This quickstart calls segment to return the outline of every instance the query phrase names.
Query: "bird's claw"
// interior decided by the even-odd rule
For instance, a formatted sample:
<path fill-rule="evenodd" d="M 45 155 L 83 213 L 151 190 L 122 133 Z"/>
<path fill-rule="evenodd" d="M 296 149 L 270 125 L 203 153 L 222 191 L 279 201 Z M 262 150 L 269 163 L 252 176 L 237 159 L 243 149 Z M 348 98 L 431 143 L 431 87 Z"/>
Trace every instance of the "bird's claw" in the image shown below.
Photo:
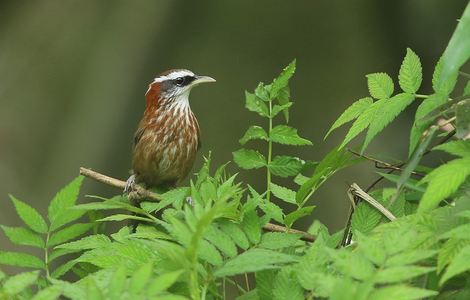
<path fill-rule="evenodd" d="M 132 175 L 127 179 L 126 184 L 124 189 L 124 193 L 127 194 L 128 194 L 134 190 L 135 180 L 136 179 L 135 175 Z"/>

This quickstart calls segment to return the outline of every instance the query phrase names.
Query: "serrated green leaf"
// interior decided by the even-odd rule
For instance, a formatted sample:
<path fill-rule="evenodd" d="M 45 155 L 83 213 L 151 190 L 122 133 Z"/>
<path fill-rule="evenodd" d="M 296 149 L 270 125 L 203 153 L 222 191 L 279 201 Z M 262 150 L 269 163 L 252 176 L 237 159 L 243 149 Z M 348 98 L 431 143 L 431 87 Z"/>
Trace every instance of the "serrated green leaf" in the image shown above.
<path fill-rule="evenodd" d="M 229 257 L 233 257 L 237 255 L 237 249 L 235 244 L 231 237 L 224 232 L 218 228 L 213 224 L 208 227 L 205 233 L 204 237 L 215 246 L 223 253 Z"/>
<path fill-rule="evenodd" d="M 176 271 L 170 272 L 160 275 L 154 279 L 153 279 L 149 285 L 148 291 L 148 295 L 155 295 L 158 293 L 165 291 L 169 288 L 176 282 L 183 272 L 182 270 L 178 270 L 180 271 Z"/>
<path fill-rule="evenodd" d="M 281 105 L 279 105 L 275 104 L 272 109 L 271 114 L 271 118 L 273 118 L 277 116 L 280 112 L 284 112 L 285 115 L 287 115 L 286 120 L 287 123 L 288 121 L 288 108 L 290 108 L 293 104 L 292 102 L 288 102 L 288 103 Z"/>
<path fill-rule="evenodd" d="M 246 212 L 243 218 L 242 226 L 243 230 L 248 238 L 252 243 L 256 244 L 260 241 L 261 235 L 261 230 L 260 219 L 256 213 L 255 211 L 250 211 Z"/>
<path fill-rule="evenodd" d="M 441 286 L 448 280 L 453 277 L 466 271 L 470 270 L 470 246 L 467 246 L 462 249 L 459 252 L 454 258 L 449 265 L 441 278 L 439 283 Z"/>
<path fill-rule="evenodd" d="M 412 250 L 399 253 L 387 259 L 385 266 L 400 266 L 417 263 L 418 262 L 432 257 L 436 255 L 438 251 L 434 250 L 426 250 L 420 249 L 418 250 Z"/>
<path fill-rule="evenodd" d="M 289 80 L 293 75 L 295 73 L 296 65 L 296 60 L 294 59 L 287 67 L 283 69 L 283 70 L 278 77 L 274 79 L 271 85 L 270 96 L 271 99 L 274 99 L 278 97 L 280 91 L 288 85 L 289 81 Z"/>
<path fill-rule="evenodd" d="M 432 149 L 435 150 L 439 150 L 444 151 L 453 155 L 463 157 L 470 156 L 470 140 L 458 140 L 456 141 L 451 141 L 437 146 Z"/>
<path fill-rule="evenodd" d="M 453 194 L 470 174 L 470 157 L 456 159 L 440 166 L 432 171 L 422 179 L 422 182 L 429 183 L 419 205 L 418 210 L 420 212 L 428 211 L 437 206 L 439 202 Z"/>
<path fill-rule="evenodd" d="M 40 269 L 44 268 L 44 262 L 35 256 L 29 254 L 13 252 L 4 251 L 0 251 L 0 264 L 20 267 L 35 268 Z"/>
<path fill-rule="evenodd" d="M 271 89 L 271 85 L 264 85 L 261 81 L 255 89 L 254 94 L 260 99 L 266 102 L 270 101 L 270 96 L 269 94 Z"/>
<path fill-rule="evenodd" d="M 262 235 L 261 241 L 259 245 L 260 248 L 264 248 L 273 250 L 291 247 L 295 245 L 297 241 L 299 241 L 302 236 L 299 234 L 288 233 L 274 232 L 269 232 Z"/>
<path fill-rule="evenodd" d="M 63 287 L 59 285 L 53 285 L 45 288 L 39 291 L 32 299 L 33 300 L 53 300 L 58 299 L 60 295 L 61 296 L 63 289 Z"/>
<path fill-rule="evenodd" d="M 273 142 L 286 145 L 298 145 L 296 146 L 305 145 L 311 145 L 312 143 L 308 140 L 300 137 L 297 132 L 297 129 L 286 125 L 278 125 L 271 130 L 269 137 L 269 139 Z"/>
<path fill-rule="evenodd" d="M 380 300 L 388 300 L 392 299 L 397 300 L 414 300 L 423 299 L 427 297 L 433 296 L 439 293 L 436 291 L 428 290 L 409 286 L 400 284 L 401 285 L 394 285 L 385 287 L 378 289 L 374 289 L 372 293 L 369 295 L 369 299 Z"/>
<path fill-rule="evenodd" d="M 244 169 L 257 169 L 262 167 L 266 165 L 266 159 L 263 155 L 258 152 L 254 150 L 248 149 L 241 149 L 234 152 L 233 153 L 233 158 L 236 164 L 240 167 Z"/>
<path fill-rule="evenodd" d="M 458 102 L 455 106 L 456 128 L 456 137 L 460 139 L 470 139 L 470 100 L 463 100 Z"/>
<path fill-rule="evenodd" d="M 470 94 L 470 80 L 468 80 L 464 88 L 463 95 L 464 96 L 469 96 Z"/>
<path fill-rule="evenodd" d="M 259 249 L 253 248 L 243 253 L 228 261 L 213 274 L 217 277 L 222 277 L 264 270 L 278 268 L 284 264 L 296 262 L 297 258 L 294 256 L 269 250 L 265 249 Z"/>
<path fill-rule="evenodd" d="M 116 221 L 133 220 L 134 220 L 146 222 L 152 222 L 152 219 L 147 218 L 145 217 L 141 217 L 132 215 L 124 214 L 115 214 L 95 221 L 98 222 Z"/>
<path fill-rule="evenodd" d="M 265 270 L 263 271 L 259 271 L 255 273 L 256 286 L 256 290 L 259 298 L 261 300 L 269 300 L 273 299 L 273 290 L 274 282 L 277 272 L 277 270 Z"/>
<path fill-rule="evenodd" d="M 296 204 L 295 198 L 296 196 L 296 192 L 285 187 L 280 186 L 271 182 L 270 185 L 270 189 L 274 196 L 284 201 L 292 204 Z"/>
<path fill-rule="evenodd" d="M 245 91 L 245 95 L 246 101 L 245 106 L 248 110 L 256 113 L 263 117 L 269 117 L 269 110 L 266 104 L 260 98 L 255 95 Z"/>
<path fill-rule="evenodd" d="M 51 226 L 51 231 L 52 231 L 70 222 L 79 218 L 83 215 L 83 212 L 69 210 L 69 208 L 75 205 L 80 189 L 82 183 L 84 178 L 83 176 L 78 176 L 73 180 L 66 186 L 59 191 L 52 200 L 49 205 L 48 210 L 48 216 Z"/>
<path fill-rule="evenodd" d="M 411 132 L 410 136 L 409 157 L 411 156 L 419 142 L 423 133 L 432 122 L 432 120 L 430 121 L 423 120 L 424 117 L 437 108 L 442 105 L 446 103 L 447 99 L 443 96 L 438 94 L 433 94 L 424 100 L 419 106 L 416 111 L 414 123 Z"/>
<path fill-rule="evenodd" d="M 375 116 L 377 110 L 386 99 L 380 99 L 369 106 L 364 110 L 354 122 L 345 137 L 339 148 L 342 148 L 369 126 Z"/>
<path fill-rule="evenodd" d="M 470 31 L 470 5 L 467 5 L 462 15 L 458 20 L 457 27 L 452 36 L 444 52 L 440 61 L 442 62 L 441 70 L 439 74 L 437 82 L 432 84 L 437 86 L 437 90 L 447 86 L 449 81 L 452 81 L 456 76 L 457 78 L 459 68 L 470 58 L 470 42 L 468 38 Z M 447 94 L 451 92 L 454 85 L 450 85 L 450 90 Z"/>
<path fill-rule="evenodd" d="M 354 231 L 354 237 L 358 243 L 358 249 L 365 257 L 376 265 L 381 266 L 385 263 L 387 257 L 384 249 L 381 243 L 379 243 L 375 240 L 363 234 L 359 231 Z"/>
<path fill-rule="evenodd" d="M 49 258 L 49 262 L 51 262 L 57 258 L 61 257 L 65 255 L 75 253 L 80 251 L 81 250 L 69 249 L 54 249 L 50 254 L 48 260 Z"/>
<path fill-rule="evenodd" d="M 88 299 L 99 300 L 104 300 L 104 297 L 100 289 L 97 285 L 93 277 L 87 277 L 85 283 L 86 281 L 86 293 L 88 297 Z"/>
<path fill-rule="evenodd" d="M 384 73 L 373 73 L 366 76 L 367 78 L 368 88 L 371 96 L 377 99 L 384 99 L 389 98 L 392 94 L 394 89 L 394 85 L 392 79 L 388 74 Z"/>
<path fill-rule="evenodd" d="M 363 256 L 355 252 L 351 252 L 348 250 L 335 251 L 331 249 L 328 249 L 329 253 L 333 260 L 333 263 L 336 269 L 345 275 L 346 275 L 358 280 L 367 280 L 371 278 L 375 272 L 375 268 L 373 264 L 367 259 Z"/>
<path fill-rule="evenodd" d="M 421 85 L 422 81 L 422 68 L 420 60 L 418 56 L 409 48 L 407 48 L 407 52 L 400 69 L 399 74 L 399 84 L 402 90 L 407 93 L 414 94 L 418 90 Z"/>
<path fill-rule="evenodd" d="M 283 177 L 296 176 L 301 170 L 303 166 L 303 161 L 298 158 L 294 157 L 286 156 L 276 156 L 271 162 L 268 167 L 272 174 L 278 176 Z"/>
<path fill-rule="evenodd" d="M 437 273 L 441 273 L 448 264 L 452 262 L 456 255 L 464 248 L 470 245 L 470 240 L 466 239 L 451 238 L 444 243 L 439 251 L 437 262 Z"/>
<path fill-rule="evenodd" d="M 149 213 L 157 212 L 166 207 L 170 205 L 177 207 L 179 203 L 183 203 L 187 198 L 190 194 L 190 188 L 186 187 L 179 187 L 171 190 L 160 195 L 162 201 L 156 202 L 142 202 L 140 206 L 144 210 Z"/>
<path fill-rule="evenodd" d="M 203 260 L 215 266 L 221 266 L 223 263 L 223 259 L 218 250 L 212 244 L 205 240 L 201 240 L 200 243 L 198 252 L 198 256 Z"/>
<path fill-rule="evenodd" d="M 282 300 L 286 299 L 293 300 L 304 300 L 304 292 L 297 279 L 294 272 L 289 268 L 283 268 L 277 275 L 274 282 L 273 297 L 274 300 Z"/>
<path fill-rule="evenodd" d="M 396 267 L 391 267 L 378 271 L 374 277 L 374 281 L 379 284 L 392 283 L 396 283 L 414 278 L 425 274 L 435 270 L 436 269 L 432 267 L 410 266 L 394 266 Z"/>
<path fill-rule="evenodd" d="M 261 205 L 259 206 L 268 217 L 280 223 L 284 223 L 284 215 L 283 211 L 280 207 L 273 203 L 271 202 L 265 201 L 259 204 Z"/>
<path fill-rule="evenodd" d="M 391 98 L 384 101 L 381 104 L 377 109 L 375 115 L 370 123 L 363 146 L 361 152 L 364 152 L 367 147 L 372 139 L 379 133 L 399 115 L 406 107 L 412 103 L 414 99 L 414 95 L 409 94 L 405 93 L 401 93 L 396 95 Z"/>
<path fill-rule="evenodd" d="M 287 215 L 284 219 L 284 223 L 287 227 L 291 227 L 297 220 L 303 217 L 311 215 L 312 212 L 315 207 L 316 206 L 305 206 L 292 212 Z"/>
<path fill-rule="evenodd" d="M 358 231 L 366 235 L 372 231 L 379 223 L 382 218 L 381 213 L 369 204 L 366 202 L 362 202 L 357 205 L 352 217 L 351 226 L 354 231 Z"/>
<path fill-rule="evenodd" d="M 21 227 L 9 227 L 2 225 L 0 225 L 5 234 L 11 242 L 15 244 L 22 245 L 31 246 L 39 248 L 44 248 L 45 243 L 42 237 L 36 233 L 28 229 Z"/>
<path fill-rule="evenodd" d="M 95 235 L 87 236 L 79 240 L 60 245 L 56 247 L 55 248 L 75 250 L 84 250 L 105 247 L 111 244 L 111 240 L 105 235 L 101 234 L 99 234 Z"/>
<path fill-rule="evenodd" d="M 425 188 L 419 185 L 418 180 L 415 180 L 411 178 L 410 178 L 405 182 L 404 183 L 404 187 L 408 188 L 408 189 L 416 191 L 420 193 L 424 193 L 425 189 Z M 385 179 L 397 184 L 400 180 L 400 175 L 391 174 L 379 172 L 376 173 L 385 178 Z"/>
<path fill-rule="evenodd" d="M 355 119 L 364 112 L 367 108 L 373 104 L 373 99 L 370 97 L 366 97 L 358 100 L 346 109 L 334 123 L 328 131 L 324 138 L 325 140 L 331 132 L 341 126 Z"/>
<path fill-rule="evenodd" d="M 66 242 L 72 239 L 76 238 L 90 230 L 93 226 L 93 224 L 85 223 L 77 223 L 67 227 L 52 234 L 48 242 L 48 247 L 52 247 Z"/>
<path fill-rule="evenodd" d="M 34 208 L 10 195 L 10 198 L 15 206 L 15 210 L 26 225 L 33 230 L 39 233 L 47 233 L 48 227 L 44 219 Z"/>
<path fill-rule="evenodd" d="M 71 270 L 77 263 L 77 261 L 75 260 L 69 260 L 71 261 L 67 261 L 67 262 L 60 265 L 51 273 L 51 277 L 56 279 L 61 277 Z"/>
<path fill-rule="evenodd" d="M 244 145 L 245 144 L 250 140 L 258 139 L 263 140 L 268 140 L 268 135 L 264 129 L 262 127 L 258 126 L 250 126 L 241 139 L 239 140 L 240 144 Z"/>
<path fill-rule="evenodd" d="M 133 275 L 131 279 L 129 287 L 129 291 L 133 294 L 137 294 L 141 292 L 143 290 L 147 283 L 150 279 L 153 272 L 153 265 L 152 263 L 148 263 L 143 265 L 133 274 Z"/>
<path fill-rule="evenodd" d="M 108 291 L 107 296 L 111 299 L 119 299 L 122 292 L 126 287 L 126 268 L 123 266 L 119 266 L 113 273 L 111 278 L 110 279 Z"/>
<path fill-rule="evenodd" d="M 227 220 L 228 221 L 219 222 L 218 224 L 223 232 L 224 232 L 229 235 L 232 239 L 237 245 L 239 247 L 246 250 L 249 246 L 249 242 L 247 238 L 240 225 Z"/>
<path fill-rule="evenodd" d="M 24 272 L 8 278 L 3 284 L 3 291 L 10 296 L 13 296 L 21 292 L 29 286 L 36 282 L 37 280 L 39 275 L 39 271 L 34 271 L 32 272 Z"/>

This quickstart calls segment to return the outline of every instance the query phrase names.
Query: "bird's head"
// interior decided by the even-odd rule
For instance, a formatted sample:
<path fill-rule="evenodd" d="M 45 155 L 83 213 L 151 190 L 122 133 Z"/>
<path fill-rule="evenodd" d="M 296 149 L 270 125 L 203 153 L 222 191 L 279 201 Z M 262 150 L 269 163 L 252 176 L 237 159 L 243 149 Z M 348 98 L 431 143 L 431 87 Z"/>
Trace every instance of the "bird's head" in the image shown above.
<path fill-rule="evenodd" d="M 216 80 L 208 76 L 195 75 L 192 71 L 181 69 L 175 69 L 173 70 L 169 70 L 162 73 L 157 77 L 154 80 L 149 86 L 149 88 L 146 94 L 147 104 L 152 106 L 155 105 L 159 106 L 164 105 L 180 105 L 189 107 L 188 97 L 192 88 L 202 83 L 215 82 Z"/>

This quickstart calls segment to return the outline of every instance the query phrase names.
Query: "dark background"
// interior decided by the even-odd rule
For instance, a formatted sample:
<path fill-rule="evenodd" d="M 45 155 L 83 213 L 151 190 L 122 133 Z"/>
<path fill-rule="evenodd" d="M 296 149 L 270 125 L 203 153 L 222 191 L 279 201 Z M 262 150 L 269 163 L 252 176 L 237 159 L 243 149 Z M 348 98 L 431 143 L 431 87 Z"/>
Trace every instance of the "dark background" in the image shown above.
<path fill-rule="evenodd" d="M 433 66 L 445 48 L 467 1 L 431 1 L 427 0 L 387 1 L 292 1 L 268 0 L 259 1 L 181 1 L 0 1 L 0 200 L 0 223 L 8 225 L 21 224 L 8 197 L 8 192 L 46 213 L 47 204 L 57 191 L 77 175 L 80 165 L 123 179 L 127 178 L 130 162 L 132 136 L 145 106 L 144 94 L 149 83 L 161 71 L 171 68 L 187 68 L 199 74 L 209 75 L 217 79 L 217 83 L 196 88 L 191 95 L 191 105 L 198 118 L 203 134 L 203 146 L 200 156 L 211 150 L 215 165 L 231 160 L 231 152 L 239 148 L 238 140 L 248 126 L 265 121 L 244 109 L 244 89 L 252 90 L 259 81 L 270 82 L 293 58 L 297 58 L 297 72 L 291 83 L 292 96 L 296 103 L 291 110 L 291 124 L 299 129 L 300 134 L 313 141 L 314 146 L 297 148 L 275 148 L 275 153 L 295 154 L 305 159 L 319 159 L 344 137 L 345 129 L 336 132 L 324 143 L 323 137 L 330 125 L 349 104 L 367 94 L 365 74 L 384 71 L 392 75 L 398 88 L 396 77 L 407 46 L 421 57 L 424 70 L 424 84 L 419 93 L 429 93 Z M 343 226 L 349 204 L 346 195 L 348 184 L 356 182 L 365 188 L 376 176 L 372 165 L 366 163 L 342 172 L 324 185 L 311 202 L 318 206 L 313 215 L 336 231 Z M 405 158 L 408 147 L 408 134 L 415 111 L 411 108 L 379 136 L 368 149 L 368 153 L 381 153 L 383 158 Z M 119 192 L 86 179 L 81 198 L 86 194 L 112 195 Z M 249 183 L 261 190 L 264 186 L 264 174 L 257 171 L 240 171 L 239 179 Z M 297 226 L 306 228 L 312 219 Z M 0 236 L 0 245 L 5 244 L 5 238 Z M 202 164 L 199 157 L 194 170 Z"/>

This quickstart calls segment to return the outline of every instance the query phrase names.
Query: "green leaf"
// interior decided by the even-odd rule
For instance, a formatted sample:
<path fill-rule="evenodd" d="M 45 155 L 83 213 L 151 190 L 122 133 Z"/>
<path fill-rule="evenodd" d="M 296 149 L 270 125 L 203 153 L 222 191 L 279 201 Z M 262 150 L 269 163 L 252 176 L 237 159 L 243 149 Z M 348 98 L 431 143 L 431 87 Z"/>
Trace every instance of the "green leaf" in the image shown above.
<path fill-rule="evenodd" d="M 51 231 L 55 230 L 63 225 L 68 223 L 81 217 L 84 213 L 84 212 L 69 210 L 69 208 L 75 205 L 80 189 L 82 183 L 84 178 L 83 176 L 78 176 L 66 186 L 58 192 L 50 203 L 48 209 L 48 216 L 51 226 Z"/>
<path fill-rule="evenodd" d="M 296 65 L 296 60 L 294 59 L 287 67 L 283 69 L 283 70 L 278 77 L 274 79 L 271 85 L 270 98 L 273 99 L 277 98 L 279 96 L 279 92 L 287 86 L 289 82 L 289 80 L 293 75 L 295 73 Z"/>
<path fill-rule="evenodd" d="M 316 206 L 306 206 L 289 213 L 284 219 L 284 223 L 287 227 L 291 227 L 297 220 L 303 217 L 311 215 L 312 212 L 315 207 Z"/>
<path fill-rule="evenodd" d="M 373 104 L 373 99 L 370 97 L 366 97 L 358 100 L 346 109 L 334 123 L 329 130 L 325 136 L 324 139 L 326 139 L 331 132 L 341 126 L 355 119 L 360 115 L 369 107 Z"/>
<path fill-rule="evenodd" d="M 332 249 L 328 249 L 329 253 L 333 260 L 333 263 L 337 270 L 346 275 L 358 280 L 367 280 L 371 278 L 375 272 L 375 268 L 373 264 L 367 259 L 361 255 L 356 252 L 352 252 L 347 250 L 336 251 Z"/>
<path fill-rule="evenodd" d="M 250 211 L 246 213 L 245 213 L 242 224 L 243 229 L 245 233 L 248 238 L 252 243 L 256 244 L 260 241 L 261 235 L 261 226 L 259 222 L 260 220 L 255 211 Z"/>
<path fill-rule="evenodd" d="M 39 291 L 32 299 L 33 300 L 53 300 L 58 299 L 61 294 L 62 294 L 63 288 L 61 285 L 53 285 L 45 288 Z"/>
<path fill-rule="evenodd" d="M 368 106 L 360 115 L 355 121 L 352 125 L 345 137 L 339 148 L 341 149 L 364 130 L 368 127 L 374 118 L 377 111 L 381 106 L 383 102 L 388 99 L 381 99 Z"/>
<path fill-rule="evenodd" d="M 52 247 L 66 242 L 72 239 L 76 238 L 90 230 L 93 226 L 93 224 L 85 223 L 78 223 L 67 227 L 52 234 L 48 242 L 48 247 Z"/>
<path fill-rule="evenodd" d="M 148 218 L 125 214 L 115 214 L 95 221 L 99 222 L 116 221 L 130 220 L 134 220 L 146 222 L 152 222 L 152 219 Z"/>
<path fill-rule="evenodd" d="M 377 99 L 384 99 L 389 98 L 392 94 L 394 89 L 394 85 L 392 80 L 388 74 L 384 73 L 373 73 L 366 76 L 367 78 L 368 88 L 371 96 Z"/>
<path fill-rule="evenodd" d="M 40 269 L 44 268 L 44 262 L 39 259 L 35 256 L 29 254 L 13 252 L 4 251 L 0 251 L 0 264 L 7 265 L 15 266 L 19 267 L 34 268 Z"/>
<path fill-rule="evenodd" d="M 249 246 L 249 242 L 247 237 L 241 228 L 241 226 L 231 221 L 226 220 L 218 223 L 222 231 L 229 235 L 232 239 L 237 245 L 239 247 L 246 250 Z"/>
<path fill-rule="evenodd" d="M 121 265 L 115 270 L 110 279 L 109 285 L 108 288 L 108 295 L 109 299 L 119 299 L 121 294 L 126 287 L 126 269 L 125 267 Z"/>
<path fill-rule="evenodd" d="M 219 252 L 212 244 L 205 240 L 201 240 L 200 243 L 198 251 L 198 256 L 203 260 L 215 266 L 221 266 L 223 262 L 223 259 Z"/>
<path fill-rule="evenodd" d="M 156 203 L 157 202 L 145 202 L 141 203 L 141 208 L 145 210 L 146 212 L 150 213 L 158 211 L 170 205 L 174 205 L 172 206 L 177 208 L 180 203 L 182 205 L 190 194 L 190 188 L 186 187 L 179 187 L 171 190 L 162 194 L 161 195 L 161 201 Z"/>
<path fill-rule="evenodd" d="M 130 282 L 129 291 L 133 294 L 137 294 L 141 292 L 144 288 L 147 283 L 150 279 L 153 271 L 153 264 L 151 263 L 147 263 L 143 265 L 133 274 L 133 275 Z"/>
<path fill-rule="evenodd" d="M 221 230 L 217 228 L 213 223 L 212 225 L 208 227 L 205 233 L 204 237 L 215 246 L 223 253 L 229 257 L 233 257 L 237 255 L 237 249 L 235 244 L 231 237 Z"/>
<path fill-rule="evenodd" d="M 297 129 L 286 125 L 278 125 L 272 129 L 270 134 L 269 139 L 273 142 L 286 145 L 298 145 L 296 146 L 305 145 L 312 145 L 312 143 L 308 140 L 300 137 L 297 133 Z"/>
<path fill-rule="evenodd" d="M 64 263 L 59 266 L 51 273 L 51 277 L 56 279 L 61 277 L 64 275 L 74 267 L 78 262 L 75 260 L 71 260 Z"/>
<path fill-rule="evenodd" d="M 437 108 L 442 105 L 446 103 L 447 99 L 443 96 L 439 94 L 433 94 L 424 100 L 419 106 L 416 111 L 414 123 L 411 132 L 410 136 L 409 157 L 411 156 L 419 142 L 421 138 L 424 131 L 432 124 L 432 120 L 430 121 L 423 120 L 424 117 Z"/>
<path fill-rule="evenodd" d="M 271 182 L 270 185 L 270 189 L 274 196 L 284 201 L 292 204 L 296 204 L 296 199 L 295 201 L 296 193 L 296 192 L 285 187 L 280 186 Z"/>
<path fill-rule="evenodd" d="M 183 272 L 182 270 L 178 270 L 180 271 L 175 271 L 166 273 L 159 276 L 153 279 L 149 285 L 148 290 L 148 294 L 151 295 L 155 295 L 161 292 L 165 291 L 169 288 L 176 282 Z"/>
<path fill-rule="evenodd" d="M 245 91 L 245 95 L 246 101 L 245 107 L 249 110 L 258 114 L 263 117 L 269 117 L 269 110 L 266 104 L 260 98 L 255 95 Z"/>
<path fill-rule="evenodd" d="M 279 268 L 283 264 L 296 262 L 297 258 L 294 256 L 269 250 L 265 249 L 258 249 L 254 248 L 245 252 L 226 262 L 222 267 L 215 271 L 214 275 L 217 277 L 223 277 L 269 269 Z"/>
<path fill-rule="evenodd" d="M 460 250 L 460 251 L 454 258 L 447 268 L 445 272 L 441 278 L 439 283 L 441 286 L 448 280 L 453 277 L 466 271 L 470 270 L 470 246 L 468 246 Z"/>
<path fill-rule="evenodd" d="M 250 126 L 241 139 L 239 140 L 240 144 L 244 145 L 245 144 L 250 140 L 258 139 L 263 140 L 268 140 L 268 135 L 264 129 L 262 127 L 258 126 Z"/>
<path fill-rule="evenodd" d="M 440 166 L 432 171 L 422 179 L 422 183 L 428 183 L 427 189 L 420 202 L 418 209 L 419 212 L 429 211 L 435 207 L 444 199 L 450 196 L 454 193 L 470 174 L 470 157 L 456 159 Z"/>
<path fill-rule="evenodd" d="M 452 262 L 456 255 L 464 248 L 470 245 L 470 240 L 466 239 L 451 238 L 445 242 L 442 246 L 439 252 L 437 262 L 437 273 L 441 273 L 444 268 L 451 262 Z"/>
<path fill-rule="evenodd" d="M 287 299 L 292 300 L 301 300 L 305 299 L 304 296 L 304 292 L 297 279 L 294 272 L 289 268 L 283 268 L 277 275 L 274 282 L 273 289 L 273 300 L 283 300 Z"/>
<path fill-rule="evenodd" d="M 83 250 L 99 248 L 108 246 L 111 244 L 111 240 L 105 235 L 101 234 L 99 234 L 95 235 L 87 236 L 77 241 L 75 241 L 60 245 L 54 248 L 56 248 L 74 250 Z"/>
<path fill-rule="evenodd" d="M 68 254 L 79 252 L 80 250 L 62 249 L 55 249 L 50 253 L 49 258 L 49 262 L 51 262 L 57 258 L 61 257 Z"/>
<path fill-rule="evenodd" d="M 467 82 L 464 88 L 463 95 L 464 96 L 469 96 L 470 94 L 470 80 L 468 81 Z"/>
<path fill-rule="evenodd" d="M 4 232 L 11 242 L 15 244 L 22 245 L 31 246 L 39 248 L 44 248 L 45 243 L 42 237 L 30 230 L 22 227 L 9 227 L 2 225 L 0 225 Z"/>
<path fill-rule="evenodd" d="M 303 166 L 303 161 L 298 158 L 294 157 L 286 156 L 276 156 L 271 162 L 268 167 L 272 174 L 282 177 L 296 176 L 301 170 Z"/>
<path fill-rule="evenodd" d="M 27 204 L 15 198 L 14 196 L 10 195 L 10 197 L 15 207 L 16 211 L 25 224 L 30 228 L 35 231 L 39 233 L 47 233 L 48 227 L 45 221 L 41 215 L 33 208 Z"/>
<path fill-rule="evenodd" d="M 355 211 L 354 211 L 351 223 L 352 228 L 354 231 L 358 231 L 366 235 L 372 231 L 379 223 L 382 218 L 382 214 L 372 206 L 366 202 L 360 202 L 356 207 Z"/>
<path fill-rule="evenodd" d="M 470 4 L 467 4 L 462 16 L 458 21 L 458 25 L 451 38 L 442 56 L 441 60 L 442 64 L 441 69 L 437 78 L 439 80 L 433 80 L 433 85 L 436 86 L 437 90 L 446 89 L 448 82 L 455 82 L 454 78 L 458 75 L 458 70 L 470 57 L 470 41 L 467 36 L 470 36 Z M 452 91 L 453 85 L 449 85 L 452 87 L 446 94 L 450 93 Z"/>
<path fill-rule="evenodd" d="M 244 169 L 257 169 L 265 166 L 266 164 L 266 159 L 263 155 L 258 152 L 254 150 L 248 149 L 241 149 L 234 152 L 233 153 L 233 157 L 236 164 L 240 167 Z"/>
<path fill-rule="evenodd" d="M 264 85 L 261 81 L 255 89 L 254 94 L 260 99 L 266 102 L 270 101 L 270 97 L 269 94 L 271 87 L 270 85 Z"/>
<path fill-rule="evenodd" d="M 418 56 L 409 48 L 407 48 L 407 52 L 400 69 L 399 74 L 399 84 L 402 90 L 407 93 L 414 94 L 418 90 L 421 85 L 422 81 L 422 68 L 420 60 Z"/>
<path fill-rule="evenodd" d="M 436 255 L 438 251 L 434 250 L 426 250 L 420 249 L 418 250 L 411 250 L 399 253 L 387 259 L 385 266 L 389 267 L 390 266 L 400 266 L 417 263 L 418 262 L 432 257 Z"/>
<path fill-rule="evenodd" d="M 470 139 L 470 100 L 462 100 L 455 105 L 456 127 L 456 137 L 460 139 Z"/>
<path fill-rule="evenodd" d="M 255 273 L 256 286 L 256 290 L 259 298 L 261 300 L 269 300 L 273 299 L 273 292 L 274 282 L 277 272 L 277 270 L 265 270 L 263 271 L 259 271 Z"/>
<path fill-rule="evenodd" d="M 397 300 L 414 300 L 423 299 L 427 297 L 433 296 L 438 294 L 438 292 L 409 286 L 400 284 L 401 285 L 394 285 L 385 287 L 378 289 L 373 290 L 368 299 L 381 300 L 388 300 L 392 299 Z"/>
<path fill-rule="evenodd" d="M 260 205 L 259 207 L 265 212 L 268 217 L 280 223 L 284 223 L 284 214 L 282 209 L 274 203 L 266 201 L 263 201 Z"/>
<path fill-rule="evenodd" d="M 288 103 L 281 105 L 279 105 L 275 104 L 272 109 L 271 116 L 271 118 L 273 118 L 277 116 L 281 111 L 285 113 L 283 114 L 288 116 L 288 108 L 290 108 L 293 104 L 292 102 L 288 102 Z M 288 117 L 286 117 L 286 122 L 288 122 Z"/>
<path fill-rule="evenodd" d="M 396 267 L 391 267 L 378 271 L 374 277 L 374 281 L 381 284 L 390 283 L 397 283 L 402 281 L 406 281 L 415 277 L 420 276 L 435 270 L 436 269 L 432 267 L 410 266 L 394 266 Z"/>
<path fill-rule="evenodd" d="M 63 287 L 59 285 L 53 285 L 45 288 L 39 291 L 32 299 L 33 300 L 54 300 L 59 298 L 59 297 L 62 293 Z"/>
<path fill-rule="evenodd" d="M 437 146 L 432 149 L 435 150 L 439 150 L 444 151 L 453 155 L 463 157 L 470 156 L 470 140 L 458 140 L 456 141 L 451 141 Z"/>
<path fill-rule="evenodd" d="M 303 236 L 299 234 L 287 233 L 273 232 L 269 232 L 262 235 L 261 241 L 259 245 L 260 248 L 264 248 L 273 250 L 286 248 L 294 246 L 300 239 Z"/>
<path fill-rule="evenodd" d="M 13 296 L 21 292 L 27 288 L 29 286 L 33 284 L 37 281 L 39 275 L 39 271 L 32 271 L 34 272 L 29 272 L 21 273 L 17 275 L 10 277 L 3 283 L 3 291 L 10 296 Z"/>
<path fill-rule="evenodd" d="M 372 139 L 379 133 L 399 115 L 406 107 L 412 103 L 414 99 L 414 95 L 409 94 L 405 93 L 401 93 L 396 95 L 389 99 L 381 103 L 377 110 L 375 115 L 370 123 L 363 146 L 361 152 L 364 152 L 366 148 L 369 144 Z"/>

